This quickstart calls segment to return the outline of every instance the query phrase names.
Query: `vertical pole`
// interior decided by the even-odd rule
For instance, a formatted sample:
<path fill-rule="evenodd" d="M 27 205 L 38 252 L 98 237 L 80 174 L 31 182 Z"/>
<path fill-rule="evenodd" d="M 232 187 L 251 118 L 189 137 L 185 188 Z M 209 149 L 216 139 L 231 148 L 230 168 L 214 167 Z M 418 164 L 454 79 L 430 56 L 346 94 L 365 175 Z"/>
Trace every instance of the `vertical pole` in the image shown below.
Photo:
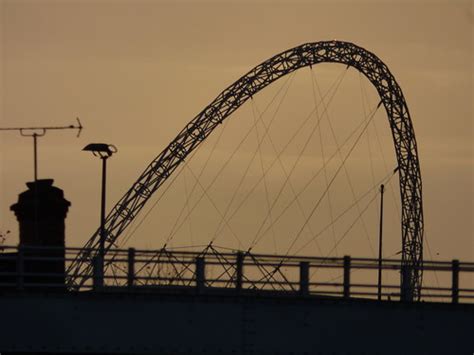
<path fill-rule="evenodd" d="M 99 256 L 97 256 L 92 259 L 93 264 L 93 289 L 96 290 L 100 288 L 104 285 L 104 278 L 102 265 L 102 261 L 101 261 Z"/>
<path fill-rule="evenodd" d="M 205 284 L 205 259 L 202 257 L 197 257 L 196 260 L 196 267 L 195 271 L 196 283 L 197 292 L 200 293 L 203 291 Z"/>
<path fill-rule="evenodd" d="M 37 179 L 37 139 L 38 135 L 37 133 L 33 133 L 34 149 L 34 180 L 36 183 Z"/>
<path fill-rule="evenodd" d="M 128 272 L 127 276 L 128 284 L 129 288 L 134 286 L 135 274 L 135 249 L 133 248 L 129 248 L 128 251 Z"/>
<path fill-rule="evenodd" d="M 243 253 L 239 251 L 236 256 L 236 276 L 235 285 L 237 290 L 239 291 L 242 289 L 243 269 L 244 254 Z"/>
<path fill-rule="evenodd" d="M 458 303 L 459 301 L 459 260 L 455 259 L 456 260 L 452 260 L 452 303 Z"/>
<path fill-rule="evenodd" d="M 349 298 L 350 296 L 350 276 L 351 260 L 350 256 L 344 256 L 343 261 L 343 268 L 344 273 L 343 277 L 344 281 L 343 286 L 343 292 L 344 298 Z"/>
<path fill-rule="evenodd" d="M 383 183 L 380 187 L 380 193 L 381 197 L 380 202 L 380 214 L 379 235 L 379 240 L 378 261 L 378 300 L 380 301 L 382 297 L 382 256 L 383 224 L 383 202 L 384 190 L 384 186 Z"/>
<path fill-rule="evenodd" d="M 102 161 L 102 177 L 101 200 L 101 206 L 100 237 L 99 248 L 100 266 L 103 274 L 104 267 L 105 249 L 105 241 L 106 237 L 105 228 L 105 220 L 106 198 L 106 166 L 107 156 L 101 157 Z"/>
<path fill-rule="evenodd" d="M 34 191 L 35 196 L 34 203 L 34 232 L 35 240 L 37 241 L 39 240 L 38 231 L 38 210 L 39 206 L 38 205 L 39 201 L 38 194 L 38 188 L 37 184 L 35 184 Z M 37 133 L 33 133 L 34 157 L 34 182 L 38 181 L 37 180 L 38 175 L 37 170 L 38 170 L 37 157 L 37 139 L 38 135 Z"/>
<path fill-rule="evenodd" d="M 401 291 L 401 301 L 407 302 L 411 302 L 413 299 L 412 300 L 413 291 L 411 287 L 411 268 L 410 266 L 405 264 L 406 263 L 402 263 L 401 272 L 402 276 Z"/>
<path fill-rule="evenodd" d="M 309 262 L 303 261 L 301 262 L 300 263 L 300 284 L 299 282 L 300 293 L 303 295 L 308 295 L 309 293 Z"/>

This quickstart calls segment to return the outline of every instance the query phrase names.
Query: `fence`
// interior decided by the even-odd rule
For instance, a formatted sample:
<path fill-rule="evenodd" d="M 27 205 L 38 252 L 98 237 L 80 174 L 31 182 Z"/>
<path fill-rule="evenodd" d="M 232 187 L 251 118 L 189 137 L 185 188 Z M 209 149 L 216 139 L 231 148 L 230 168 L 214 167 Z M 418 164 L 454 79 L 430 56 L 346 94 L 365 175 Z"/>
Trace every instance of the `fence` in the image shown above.
<path fill-rule="evenodd" d="M 385 279 L 379 291 L 377 280 L 378 259 L 342 257 L 327 258 L 256 254 L 245 252 L 223 252 L 209 246 L 200 252 L 163 249 L 157 250 L 114 249 L 108 252 L 104 262 L 105 267 L 102 273 L 101 261 L 94 250 L 89 250 L 89 263 L 92 262 L 92 273 L 84 278 L 79 291 L 128 289 L 132 291 L 175 290 L 179 289 L 198 293 L 221 292 L 249 293 L 254 292 L 351 298 L 365 298 L 389 300 L 405 299 L 399 283 L 402 261 L 393 259 L 383 259 L 381 265 Z M 84 275 L 65 275 L 65 266 L 70 265 L 81 248 L 21 248 L 4 246 L 0 255 L 0 289 L 57 289 L 66 291 L 65 280 L 79 278 Z M 425 282 L 422 289 L 422 301 L 474 303 L 473 273 L 474 262 L 446 261 L 423 261 L 424 276 L 433 272 L 440 281 L 436 285 Z"/>

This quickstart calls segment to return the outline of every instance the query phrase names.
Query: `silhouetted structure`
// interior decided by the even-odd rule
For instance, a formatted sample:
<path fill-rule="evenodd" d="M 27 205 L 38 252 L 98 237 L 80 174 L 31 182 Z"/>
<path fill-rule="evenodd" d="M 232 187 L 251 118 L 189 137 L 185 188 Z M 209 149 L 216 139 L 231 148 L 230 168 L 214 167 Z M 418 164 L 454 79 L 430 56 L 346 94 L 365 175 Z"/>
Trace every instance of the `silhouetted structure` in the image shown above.
<path fill-rule="evenodd" d="M 34 181 L 38 181 L 38 170 L 37 147 L 37 139 L 41 137 L 45 136 L 47 131 L 52 130 L 77 129 L 77 137 L 79 137 L 83 127 L 78 117 L 77 119 L 76 117 L 77 125 L 59 126 L 53 126 L 31 127 L 7 127 L 0 128 L 0 131 L 15 131 L 19 132 L 21 136 L 26 137 L 33 137 L 33 151 L 34 173 Z"/>
<path fill-rule="evenodd" d="M 149 165 L 132 186 L 111 210 L 105 221 L 105 226 L 98 229 L 86 244 L 84 249 L 69 266 L 67 274 L 74 274 L 66 280 L 69 287 L 80 288 L 91 275 L 93 269 L 90 263 L 89 248 L 100 251 L 101 235 L 107 234 L 105 250 L 116 245 L 121 236 L 150 198 L 199 145 L 226 119 L 247 101 L 263 89 L 280 78 L 304 67 L 309 67 L 322 63 L 339 63 L 355 69 L 365 76 L 373 85 L 380 97 L 380 102 L 373 114 L 380 107 L 384 106 L 392 133 L 398 167 L 393 172 L 398 172 L 401 201 L 402 258 L 403 270 L 400 283 L 404 291 L 404 299 L 408 301 L 421 299 L 423 252 L 423 232 L 424 228 L 422 200 L 421 177 L 416 139 L 407 104 L 400 87 L 386 65 L 374 54 L 352 43 L 333 40 L 308 43 L 289 49 L 272 57 L 254 68 L 231 85 L 189 122 L 176 137 Z"/>
<path fill-rule="evenodd" d="M 10 207 L 18 219 L 20 235 L 19 251 L 30 259 L 24 263 L 24 272 L 30 275 L 24 277 L 32 284 L 40 283 L 42 288 L 50 284 L 64 284 L 64 274 L 65 270 L 64 259 L 65 235 L 65 220 L 70 204 L 64 197 L 63 190 L 53 186 L 53 179 L 45 179 L 27 183 L 28 189 L 19 195 L 18 202 Z"/>
<path fill-rule="evenodd" d="M 474 298 L 474 290 L 459 285 L 461 272 L 474 272 L 474 262 L 432 262 L 423 260 L 423 217 L 420 175 L 415 137 L 403 94 L 386 66 L 370 52 L 348 42 L 328 41 L 301 45 L 275 56 L 255 68 L 227 89 L 187 125 L 169 146 L 152 163 L 105 219 L 105 187 L 102 191 L 101 226 L 84 248 L 65 248 L 65 219 L 70 203 L 64 199 L 63 191 L 53 186 L 53 180 L 34 180 L 11 207 L 20 223 L 20 244 L 16 253 L 4 254 L 0 260 L 0 275 L 6 275 L 12 287 L 1 290 L 2 317 L 8 321 L 0 322 L 0 352 L 30 354 L 204 354 L 380 354 L 428 354 L 469 353 L 472 349 L 471 325 L 474 314 L 474 306 L 466 303 Z M 375 87 L 386 110 L 394 138 L 398 166 L 393 173 L 399 172 L 402 203 L 402 260 L 377 259 L 343 257 L 339 258 L 254 254 L 249 251 L 220 252 L 210 243 L 203 251 L 169 250 L 164 247 L 158 250 L 113 249 L 114 243 L 152 195 L 184 160 L 220 123 L 254 94 L 281 77 L 303 67 L 325 62 L 335 62 L 354 67 L 368 78 Z M 376 284 L 351 281 L 351 270 L 377 270 L 401 274 L 400 285 Z M 451 272 L 452 287 L 427 287 L 422 301 L 432 298 L 435 302 L 420 302 L 422 293 L 422 275 L 424 270 Z M 324 268 L 342 271 L 340 277 L 320 282 L 312 278 L 312 272 Z M 92 144 L 85 148 L 98 154 L 103 151 L 103 188 L 108 145 Z M 50 292 L 65 289 L 65 260 L 71 262 L 67 278 L 68 292 Z M 450 299 L 450 304 L 435 301 Z M 6 273 L 2 265 L 12 269 Z M 104 273 L 104 263 L 110 271 Z M 48 292 L 29 292 L 40 289 Z"/>

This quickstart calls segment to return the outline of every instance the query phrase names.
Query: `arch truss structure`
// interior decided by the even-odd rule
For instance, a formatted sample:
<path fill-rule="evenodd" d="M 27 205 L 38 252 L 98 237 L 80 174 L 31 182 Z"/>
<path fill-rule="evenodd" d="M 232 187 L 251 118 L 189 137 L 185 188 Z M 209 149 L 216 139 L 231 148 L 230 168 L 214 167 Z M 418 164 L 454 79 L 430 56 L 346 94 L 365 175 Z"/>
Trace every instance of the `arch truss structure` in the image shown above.
<path fill-rule="evenodd" d="M 401 283 L 406 293 L 405 298 L 419 300 L 422 280 L 423 230 L 422 186 L 416 140 L 408 108 L 401 89 L 386 65 L 374 54 L 354 44 L 341 41 L 322 41 L 300 45 L 276 55 L 257 66 L 226 89 L 212 102 L 193 118 L 169 145 L 152 161 L 138 179 L 119 201 L 107 216 L 105 225 L 106 241 L 106 251 L 116 243 L 122 234 L 151 197 L 164 183 L 177 168 L 211 133 L 219 125 L 250 98 L 264 88 L 284 76 L 303 67 L 311 66 L 321 63 L 340 63 L 354 68 L 366 76 L 376 89 L 385 108 L 392 133 L 398 167 L 401 202 L 402 270 Z M 79 288 L 92 272 L 91 260 L 94 256 L 99 244 L 100 227 L 87 243 L 68 269 L 68 283 L 71 288 Z"/>

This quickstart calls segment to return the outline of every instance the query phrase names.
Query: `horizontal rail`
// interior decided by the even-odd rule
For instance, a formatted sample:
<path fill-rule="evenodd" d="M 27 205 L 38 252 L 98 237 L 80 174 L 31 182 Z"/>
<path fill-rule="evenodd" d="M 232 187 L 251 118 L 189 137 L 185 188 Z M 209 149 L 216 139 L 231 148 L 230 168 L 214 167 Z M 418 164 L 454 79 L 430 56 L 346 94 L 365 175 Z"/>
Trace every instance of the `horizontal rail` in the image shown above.
<path fill-rule="evenodd" d="M 128 287 L 143 288 L 184 287 L 194 289 L 199 293 L 206 292 L 212 289 L 234 289 L 238 292 L 272 291 L 305 295 L 316 295 L 337 296 L 346 298 L 357 297 L 376 299 L 378 294 L 378 284 L 369 276 L 370 270 L 377 270 L 379 266 L 379 259 L 341 257 L 324 258 L 320 257 L 255 254 L 243 251 L 223 252 L 210 246 L 202 251 L 162 249 L 155 250 L 115 249 L 109 251 L 104 261 L 109 267 L 105 274 L 99 274 L 98 267 L 80 290 L 97 290 Z M 66 290 L 65 279 L 83 276 L 79 271 L 75 274 L 65 274 L 66 266 L 75 260 L 78 254 L 85 256 L 84 260 L 93 265 L 100 265 L 101 261 L 88 256 L 94 255 L 94 251 L 80 248 L 1 246 L 0 251 L 0 288 L 31 289 L 45 288 Z M 474 262 L 450 261 L 425 261 L 418 269 L 428 272 L 442 273 L 445 284 L 439 285 L 424 285 L 422 289 L 422 301 L 432 300 L 456 303 L 461 302 L 472 302 L 474 298 L 473 280 Z M 393 281 L 382 284 L 382 297 L 388 300 L 402 299 L 403 291 L 400 286 Z M 381 269 L 398 277 L 402 271 L 401 260 L 393 259 L 382 259 Z M 318 279 L 319 275 L 332 272 L 339 275 L 332 279 Z M 362 280 L 355 281 L 356 271 L 365 276 Z M 461 280 L 469 284 L 460 286 Z"/>

